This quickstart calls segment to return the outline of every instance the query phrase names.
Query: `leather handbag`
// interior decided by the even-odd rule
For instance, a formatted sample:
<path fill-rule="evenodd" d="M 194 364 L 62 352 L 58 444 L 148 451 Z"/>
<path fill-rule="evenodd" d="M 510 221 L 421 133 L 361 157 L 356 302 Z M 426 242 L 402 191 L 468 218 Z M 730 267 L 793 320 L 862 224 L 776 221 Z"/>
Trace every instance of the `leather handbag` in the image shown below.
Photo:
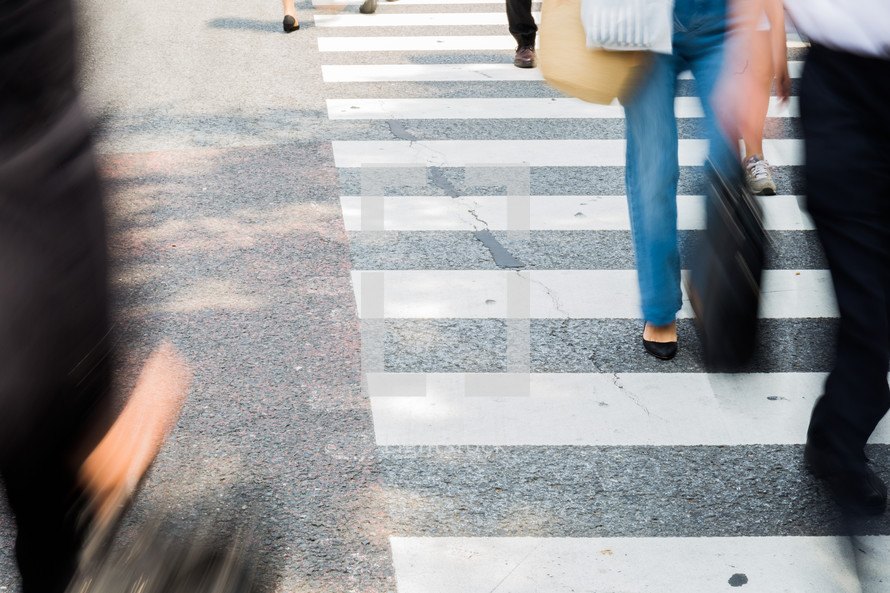
<path fill-rule="evenodd" d="M 615 100 L 624 101 L 631 95 L 637 81 L 644 75 L 651 56 L 648 51 L 610 51 L 599 49 L 587 49 L 587 38 L 581 19 L 581 0 L 545 0 L 542 5 L 542 12 L 538 33 L 537 63 L 545 80 L 551 85 L 566 94 L 592 103 L 609 104 Z"/>
<path fill-rule="evenodd" d="M 719 371 L 737 371 L 751 360 L 755 351 L 761 278 L 767 245 L 767 237 L 763 224 L 762 209 L 747 185 L 741 167 L 732 167 L 731 171 L 719 172 L 709 160 L 706 167 L 709 184 L 706 207 L 707 224 L 704 239 L 693 256 L 686 287 L 695 316 L 701 340 L 705 364 L 709 369 Z"/>

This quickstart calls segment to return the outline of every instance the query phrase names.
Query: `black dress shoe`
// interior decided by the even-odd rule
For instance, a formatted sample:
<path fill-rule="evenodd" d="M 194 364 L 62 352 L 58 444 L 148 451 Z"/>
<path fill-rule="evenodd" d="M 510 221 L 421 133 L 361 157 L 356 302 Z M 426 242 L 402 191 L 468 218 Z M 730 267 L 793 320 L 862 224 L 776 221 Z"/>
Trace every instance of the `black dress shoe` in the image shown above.
<path fill-rule="evenodd" d="M 880 515 L 887 509 L 887 490 L 885 484 L 868 466 L 864 458 L 858 463 L 844 463 L 839 456 L 827 450 L 818 447 L 808 440 L 804 453 L 805 464 L 814 476 L 825 481 L 829 491 L 836 502 L 845 512 L 856 515 Z"/>
<path fill-rule="evenodd" d="M 365 0 L 359 9 L 361 13 L 366 14 L 371 14 L 375 12 L 377 8 L 377 4 L 378 4 L 377 0 Z"/>
<path fill-rule="evenodd" d="M 664 342 L 658 342 L 647 340 L 643 337 L 643 344 L 646 351 L 653 356 L 662 360 L 670 360 L 675 357 L 678 351 L 678 341 Z M 646 326 L 644 323 L 644 333 Z"/>
<path fill-rule="evenodd" d="M 299 23 L 297 22 L 295 18 L 289 15 L 286 15 L 283 20 L 283 28 L 286 33 L 289 33 L 293 31 L 298 30 L 300 27 Z"/>
<path fill-rule="evenodd" d="M 533 46 L 518 46 L 514 59 L 514 66 L 522 68 L 535 68 L 535 51 Z"/>

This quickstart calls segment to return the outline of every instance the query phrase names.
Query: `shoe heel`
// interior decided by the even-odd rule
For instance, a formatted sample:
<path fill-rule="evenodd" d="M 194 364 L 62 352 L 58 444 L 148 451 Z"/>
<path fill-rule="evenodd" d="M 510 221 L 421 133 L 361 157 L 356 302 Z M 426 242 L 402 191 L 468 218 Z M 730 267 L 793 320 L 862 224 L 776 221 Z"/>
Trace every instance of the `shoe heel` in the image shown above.
<path fill-rule="evenodd" d="M 289 33 L 294 31 L 299 30 L 300 26 L 296 19 L 290 15 L 286 15 L 283 20 L 283 28 L 284 32 Z"/>

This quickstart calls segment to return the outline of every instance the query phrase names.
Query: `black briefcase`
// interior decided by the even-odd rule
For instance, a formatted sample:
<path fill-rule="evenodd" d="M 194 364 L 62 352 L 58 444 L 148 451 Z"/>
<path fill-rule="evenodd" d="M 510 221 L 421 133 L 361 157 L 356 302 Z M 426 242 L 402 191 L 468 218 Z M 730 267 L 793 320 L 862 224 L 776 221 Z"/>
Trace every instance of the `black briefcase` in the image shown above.
<path fill-rule="evenodd" d="M 711 371 L 736 371 L 751 360 L 755 349 L 761 276 L 764 262 L 767 239 L 763 224 L 762 209 L 748 187 L 741 167 L 735 167 L 730 172 L 718 172 L 710 161 L 706 165 L 708 188 L 706 199 L 706 216 L 707 224 L 704 239 L 692 256 L 692 264 L 687 282 L 687 292 L 695 314 L 703 349 L 704 362 Z"/>

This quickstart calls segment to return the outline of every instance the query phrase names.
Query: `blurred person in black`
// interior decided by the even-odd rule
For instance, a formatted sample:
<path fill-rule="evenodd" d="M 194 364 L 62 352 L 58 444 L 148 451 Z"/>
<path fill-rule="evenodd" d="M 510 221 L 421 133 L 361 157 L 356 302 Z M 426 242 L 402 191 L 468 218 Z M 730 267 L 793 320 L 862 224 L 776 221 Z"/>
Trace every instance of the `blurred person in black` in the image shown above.
<path fill-rule="evenodd" d="M 865 443 L 890 406 L 887 365 L 890 360 L 890 110 L 890 4 L 883 0 L 845 0 L 832 3 L 789 1 L 785 4 L 797 28 L 812 41 L 801 84 L 801 117 L 806 149 L 807 203 L 829 262 L 840 313 L 840 323 L 835 364 L 811 416 L 805 453 L 806 463 L 816 476 L 824 479 L 836 501 L 847 511 L 878 515 L 886 509 L 887 493 L 884 483 L 869 467 L 864 452 Z"/>
<path fill-rule="evenodd" d="M 811 41 L 803 72 L 800 91 L 801 117 L 805 146 L 807 207 L 813 218 L 830 267 L 840 315 L 835 362 L 811 416 L 804 456 L 807 465 L 815 476 L 824 480 L 838 506 L 851 515 L 881 514 L 886 510 L 887 490 L 882 480 L 869 466 L 864 450 L 868 438 L 890 407 L 888 376 L 890 356 L 890 108 L 890 3 L 883 0 L 784 0 L 785 8 L 797 29 Z M 751 116 L 740 107 L 740 117 Z M 735 93 L 744 102 L 745 91 Z"/>
<path fill-rule="evenodd" d="M 25 593 L 63 592 L 76 570 L 79 552 L 87 535 L 108 529 L 153 458 L 178 411 L 188 382 L 187 372 L 169 345 L 151 357 L 125 410 L 115 419 L 111 395 L 112 355 L 106 273 L 107 260 L 102 199 L 91 144 L 89 123 L 79 104 L 75 81 L 74 18 L 69 0 L 0 0 L 0 473 L 17 525 L 16 554 Z"/>

